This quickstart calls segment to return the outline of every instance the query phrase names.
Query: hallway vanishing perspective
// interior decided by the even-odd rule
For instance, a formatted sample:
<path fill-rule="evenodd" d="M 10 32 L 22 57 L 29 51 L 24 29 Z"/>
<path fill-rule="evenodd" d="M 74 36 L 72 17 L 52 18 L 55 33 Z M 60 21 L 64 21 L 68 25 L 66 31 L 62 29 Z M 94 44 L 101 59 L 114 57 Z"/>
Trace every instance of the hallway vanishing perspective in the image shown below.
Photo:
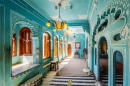
<path fill-rule="evenodd" d="M 82 70 L 87 68 L 86 61 L 83 57 L 83 59 L 68 57 L 66 59 L 62 61 L 59 65 L 60 67 L 58 71 L 56 72 L 52 71 L 47 74 L 43 79 L 43 82 L 41 86 L 57 85 L 64 86 L 70 85 L 73 86 L 95 86 L 96 81 L 94 76 L 93 74 L 89 75 L 85 72 L 82 72 L 84 71 Z"/>
<path fill-rule="evenodd" d="M 130 29 L 130 0 L 0 0 L 0 86 L 130 86 Z"/>

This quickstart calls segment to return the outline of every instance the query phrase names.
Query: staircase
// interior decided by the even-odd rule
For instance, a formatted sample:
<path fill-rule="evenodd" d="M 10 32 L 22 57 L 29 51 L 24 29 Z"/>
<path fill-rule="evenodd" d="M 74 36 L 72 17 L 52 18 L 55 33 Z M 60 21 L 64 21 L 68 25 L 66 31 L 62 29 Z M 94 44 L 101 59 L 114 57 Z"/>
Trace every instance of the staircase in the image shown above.
<path fill-rule="evenodd" d="M 93 75 L 91 76 L 70 76 L 72 77 L 68 76 L 69 77 L 65 76 L 53 76 L 55 77 L 46 76 L 44 79 L 43 77 L 43 82 L 41 86 L 67 86 L 70 79 L 71 80 L 72 80 L 71 86 L 95 86 L 95 83 L 96 81 Z"/>
<path fill-rule="evenodd" d="M 123 75 L 116 75 L 116 86 L 123 86 Z M 108 75 L 104 75 L 100 76 L 100 78 L 101 82 L 106 83 L 104 84 L 108 85 Z"/>

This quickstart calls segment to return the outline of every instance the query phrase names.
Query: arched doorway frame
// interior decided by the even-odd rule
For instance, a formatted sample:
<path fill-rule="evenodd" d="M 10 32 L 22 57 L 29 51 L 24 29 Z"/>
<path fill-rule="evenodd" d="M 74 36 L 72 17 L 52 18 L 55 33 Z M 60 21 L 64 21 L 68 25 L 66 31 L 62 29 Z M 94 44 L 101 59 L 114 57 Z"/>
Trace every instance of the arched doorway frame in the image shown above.
<path fill-rule="evenodd" d="M 125 70 L 124 67 L 125 69 L 125 63 L 124 65 L 125 61 L 125 58 L 124 60 L 125 56 L 126 55 L 124 55 L 122 50 L 115 49 L 114 51 L 113 49 L 112 60 L 112 69 L 113 67 L 112 72 L 112 82 L 113 84 L 111 85 L 115 86 L 116 82 L 116 78 L 115 74 L 116 76 L 115 70 L 116 72 L 116 65 L 115 67 L 116 63 L 115 64 L 116 60 L 115 56 L 118 51 L 122 54 L 123 58 L 123 86 L 124 86 L 124 80 L 125 82 L 124 78 L 125 80 L 124 76 L 125 78 L 124 74 Z"/>
<path fill-rule="evenodd" d="M 102 38 L 105 38 L 106 40 L 106 48 L 107 46 L 106 50 L 107 48 L 108 61 L 108 77 L 109 75 L 109 69 L 110 59 L 108 53 L 108 46 L 109 48 L 108 44 L 109 46 L 107 39 L 108 38 L 104 36 L 100 36 L 102 37 L 99 37 L 98 43 L 98 47 L 97 54 L 98 52 L 97 59 L 97 79 L 100 80 L 100 60 L 101 48 L 101 44 Z"/>

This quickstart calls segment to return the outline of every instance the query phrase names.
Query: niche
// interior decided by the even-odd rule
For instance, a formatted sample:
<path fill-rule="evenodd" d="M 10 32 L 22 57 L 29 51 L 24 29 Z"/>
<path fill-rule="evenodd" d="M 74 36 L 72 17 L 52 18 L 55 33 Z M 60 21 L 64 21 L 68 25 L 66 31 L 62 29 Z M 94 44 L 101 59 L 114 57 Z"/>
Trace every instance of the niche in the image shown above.
<path fill-rule="evenodd" d="M 116 41 L 117 41 L 121 40 L 120 33 L 119 33 L 115 35 L 114 35 L 113 39 Z"/>
<path fill-rule="evenodd" d="M 105 28 L 106 28 L 108 23 L 108 19 L 106 20 L 105 21 L 100 27 L 99 26 L 98 32 L 100 32 Z"/>
<path fill-rule="evenodd" d="M 121 14 L 121 9 L 119 9 L 115 14 L 115 20 L 119 19 L 119 18 Z"/>

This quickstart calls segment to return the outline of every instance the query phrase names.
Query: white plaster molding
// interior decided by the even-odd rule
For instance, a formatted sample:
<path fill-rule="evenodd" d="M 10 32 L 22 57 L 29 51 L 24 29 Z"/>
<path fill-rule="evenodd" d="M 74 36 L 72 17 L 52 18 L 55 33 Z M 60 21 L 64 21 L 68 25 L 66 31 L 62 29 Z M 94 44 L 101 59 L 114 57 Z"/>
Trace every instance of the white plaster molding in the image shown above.
<path fill-rule="evenodd" d="M 70 0 L 64 0 L 61 2 L 61 0 L 48 0 L 51 2 L 55 2 L 58 6 L 58 3 L 60 3 L 60 1 L 62 6 L 65 10 L 66 8 L 66 6 L 70 6 L 70 2 L 69 4 Z"/>
<path fill-rule="evenodd" d="M 87 15 L 77 15 L 79 16 L 79 20 L 86 19 L 87 19 Z"/>
<path fill-rule="evenodd" d="M 41 25 L 35 22 L 36 21 L 31 21 L 29 20 L 24 16 L 12 10 L 10 10 L 11 22 L 11 29 L 14 29 L 17 24 L 25 24 L 22 26 L 26 27 L 25 26 L 29 27 L 32 32 L 32 34 L 37 35 L 38 35 L 38 30 L 40 26 Z M 21 29 L 22 29 L 22 28 L 21 27 Z"/>

